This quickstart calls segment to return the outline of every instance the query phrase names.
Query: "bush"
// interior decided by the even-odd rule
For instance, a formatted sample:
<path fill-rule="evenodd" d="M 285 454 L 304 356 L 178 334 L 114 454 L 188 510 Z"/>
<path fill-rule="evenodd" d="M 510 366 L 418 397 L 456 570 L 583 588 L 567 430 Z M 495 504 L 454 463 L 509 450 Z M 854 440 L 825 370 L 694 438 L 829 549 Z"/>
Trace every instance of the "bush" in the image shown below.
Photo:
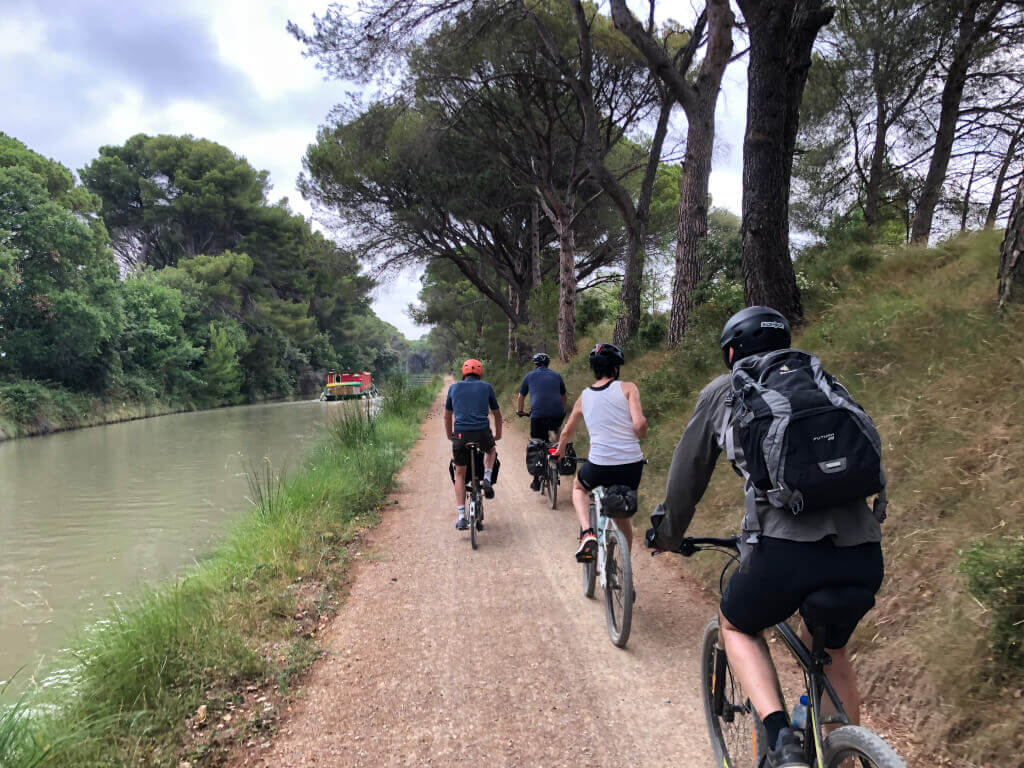
<path fill-rule="evenodd" d="M 974 543 L 962 556 L 960 570 L 966 575 L 968 591 L 988 609 L 990 618 L 988 637 L 994 660 L 1000 666 L 1019 672 L 1024 671 L 1024 537 L 1002 540 L 983 539 Z"/>
<path fill-rule="evenodd" d="M 662 342 L 667 337 L 668 323 L 667 318 L 663 315 L 646 315 L 642 318 L 638 336 L 638 340 L 643 348 L 648 349 L 656 346 Z"/>

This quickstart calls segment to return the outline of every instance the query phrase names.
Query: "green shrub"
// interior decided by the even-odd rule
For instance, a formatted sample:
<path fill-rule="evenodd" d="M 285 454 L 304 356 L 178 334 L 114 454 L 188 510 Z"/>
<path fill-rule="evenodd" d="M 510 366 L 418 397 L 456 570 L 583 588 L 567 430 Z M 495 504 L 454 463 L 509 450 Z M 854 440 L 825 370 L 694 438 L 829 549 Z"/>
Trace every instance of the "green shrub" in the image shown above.
<path fill-rule="evenodd" d="M 1024 672 L 1024 536 L 1013 539 L 993 540 L 988 538 L 977 541 L 962 554 L 960 569 L 967 577 L 968 590 L 989 612 L 990 619 L 988 637 L 994 660 L 998 665 Z"/>

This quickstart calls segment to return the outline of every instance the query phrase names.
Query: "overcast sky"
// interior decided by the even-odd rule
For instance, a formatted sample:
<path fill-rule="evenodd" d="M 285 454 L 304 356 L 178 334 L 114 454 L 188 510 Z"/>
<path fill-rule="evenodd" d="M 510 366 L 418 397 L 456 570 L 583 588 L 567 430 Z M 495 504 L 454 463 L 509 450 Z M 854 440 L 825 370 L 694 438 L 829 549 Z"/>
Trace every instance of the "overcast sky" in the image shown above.
<path fill-rule="evenodd" d="M 77 170 L 93 158 L 102 144 L 120 144 L 136 133 L 190 134 L 222 143 L 257 168 L 270 171 L 272 200 L 287 196 L 294 210 L 309 216 L 310 208 L 294 188 L 303 154 L 332 106 L 343 98 L 344 84 L 325 82 L 311 60 L 302 57 L 300 45 L 284 30 L 289 18 L 305 26 L 314 12 L 322 14 L 328 0 L 172 0 L 132 2 L 109 0 L 3 0 L 0 35 L 0 130 L 25 142 L 30 148 Z M 744 102 L 745 66 L 732 65 L 717 112 L 718 142 L 710 187 L 714 204 L 739 212 Z M 406 306 L 417 299 L 418 279 L 407 274 L 378 289 L 374 304 L 377 314 L 414 339 L 426 330 L 413 324 L 406 314 Z M 676 118 L 677 137 L 686 123 Z"/>

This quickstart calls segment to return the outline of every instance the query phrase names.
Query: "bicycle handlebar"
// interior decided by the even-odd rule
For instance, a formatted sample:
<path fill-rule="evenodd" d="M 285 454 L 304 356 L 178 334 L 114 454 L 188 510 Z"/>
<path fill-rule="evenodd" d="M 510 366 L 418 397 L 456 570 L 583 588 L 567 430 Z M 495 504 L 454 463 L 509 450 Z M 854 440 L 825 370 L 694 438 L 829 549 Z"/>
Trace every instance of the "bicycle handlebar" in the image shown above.
<path fill-rule="evenodd" d="M 728 538 L 706 537 L 686 537 L 680 546 L 675 552 L 684 556 L 688 557 L 702 550 L 712 548 L 721 548 L 739 550 L 739 536 L 733 536 Z"/>

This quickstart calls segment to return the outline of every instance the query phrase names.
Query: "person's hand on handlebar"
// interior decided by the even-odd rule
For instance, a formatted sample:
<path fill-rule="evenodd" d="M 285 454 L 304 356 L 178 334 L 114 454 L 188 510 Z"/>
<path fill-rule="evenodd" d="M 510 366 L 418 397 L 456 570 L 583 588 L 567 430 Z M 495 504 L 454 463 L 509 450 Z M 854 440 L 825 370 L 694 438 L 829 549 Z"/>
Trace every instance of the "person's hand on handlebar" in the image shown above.
<path fill-rule="evenodd" d="M 517 410 L 515 414 L 519 417 L 525 417 L 530 416 L 530 412 L 528 411 Z"/>

